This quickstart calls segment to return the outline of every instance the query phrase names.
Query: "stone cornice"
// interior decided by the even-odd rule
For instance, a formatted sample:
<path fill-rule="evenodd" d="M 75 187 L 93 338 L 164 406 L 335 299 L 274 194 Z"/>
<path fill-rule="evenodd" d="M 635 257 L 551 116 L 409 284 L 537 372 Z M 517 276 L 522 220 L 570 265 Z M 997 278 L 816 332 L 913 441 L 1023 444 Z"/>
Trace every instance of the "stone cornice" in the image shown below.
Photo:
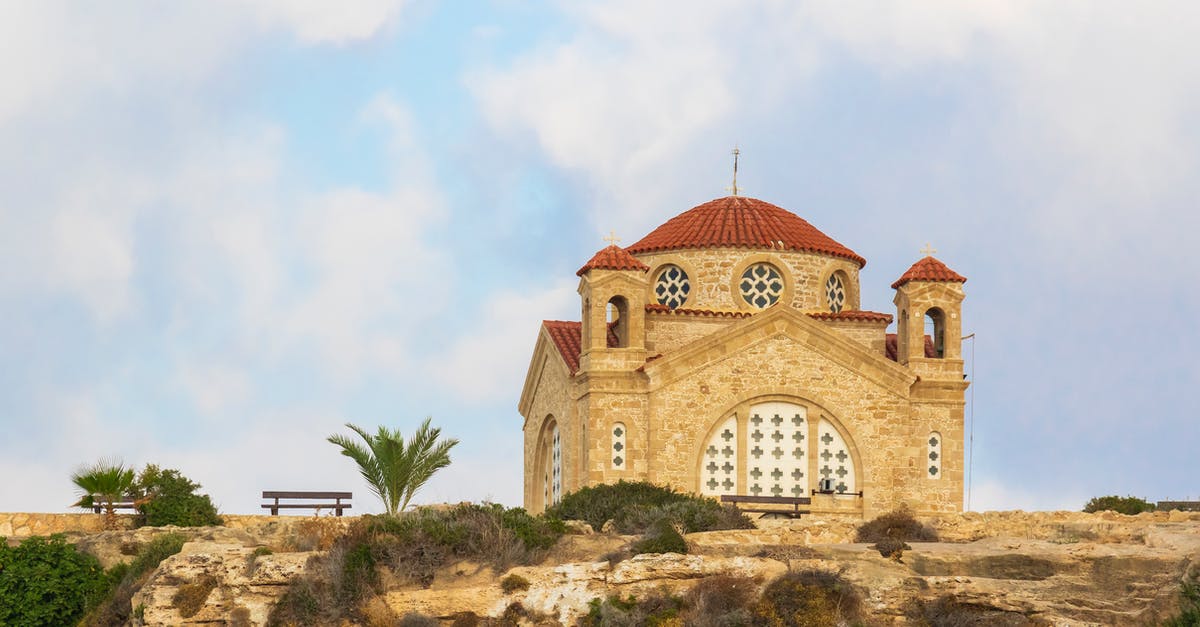
<path fill-rule="evenodd" d="M 679 379 L 700 368 L 725 358 L 761 341 L 778 336 L 785 336 L 862 376 L 898 396 L 906 398 L 917 376 L 902 366 L 812 319 L 806 314 L 788 307 L 776 307 L 750 318 L 734 322 L 724 329 L 707 336 L 684 349 L 646 363 L 644 370 L 650 380 L 650 388 L 655 389 Z"/>
<path fill-rule="evenodd" d="M 540 325 L 538 336 L 528 369 L 521 395 L 518 404 L 518 412 L 528 420 L 537 386 L 545 374 L 546 368 L 555 367 L 550 364 L 556 364 L 564 378 L 570 379 L 571 375 L 569 369 L 557 347 L 551 338 L 545 325 Z"/>

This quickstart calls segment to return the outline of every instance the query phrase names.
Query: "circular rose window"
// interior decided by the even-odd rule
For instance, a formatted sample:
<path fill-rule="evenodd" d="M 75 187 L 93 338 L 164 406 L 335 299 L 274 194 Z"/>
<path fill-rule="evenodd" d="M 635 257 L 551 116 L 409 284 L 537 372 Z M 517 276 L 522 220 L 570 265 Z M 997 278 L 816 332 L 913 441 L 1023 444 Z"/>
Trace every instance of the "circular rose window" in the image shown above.
<path fill-rule="evenodd" d="M 777 268 L 767 263 L 757 263 L 750 266 L 743 272 L 739 285 L 740 293 L 745 302 L 756 308 L 762 309 L 775 304 L 782 294 L 784 287 L 783 277 Z"/>
<path fill-rule="evenodd" d="M 655 282 L 654 293 L 658 303 L 673 309 L 680 307 L 685 303 L 690 292 L 690 284 L 688 276 L 684 270 L 674 265 L 667 265 L 659 273 Z"/>

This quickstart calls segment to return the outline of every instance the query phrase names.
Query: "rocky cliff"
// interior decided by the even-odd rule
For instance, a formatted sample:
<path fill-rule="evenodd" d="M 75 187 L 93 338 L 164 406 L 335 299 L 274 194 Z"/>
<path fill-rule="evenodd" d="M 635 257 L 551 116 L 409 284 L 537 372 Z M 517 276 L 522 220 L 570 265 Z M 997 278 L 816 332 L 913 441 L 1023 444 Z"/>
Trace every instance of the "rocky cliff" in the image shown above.
<path fill-rule="evenodd" d="M 759 529 L 700 533 L 687 536 L 691 554 L 642 555 L 612 564 L 599 558 L 632 539 L 605 534 L 566 536 L 543 564 L 515 568 L 505 574 L 464 562 L 441 570 L 429 588 L 393 585 L 380 600 L 395 616 L 414 611 L 445 619 L 464 612 L 495 617 L 516 601 L 528 611 L 568 624 L 587 611 L 589 601 L 597 597 L 681 593 L 713 574 L 744 576 L 765 583 L 786 572 L 813 569 L 837 572 L 861 592 L 868 611 L 879 624 L 905 624 L 915 602 L 931 603 L 952 594 L 956 600 L 1004 618 L 996 624 L 1141 625 L 1156 622 L 1176 611 L 1180 581 L 1200 567 L 1200 514 L 1150 513 L 1133 516 L 1063 512 L 963 514 L 930 521 L 944 541 L 914 544 L 897 559 L 885 558 L 865 544 L 853 544 L 854 522 L 834 520 L 764 521 Z M 243 521 L 239 528 L 195 530 L 182 552 L 164 561 L 132 602 L 142 606 L 140 625 L 208 624 L 263 625 L 273 603 L 282 595 L 292 577 L 304 571 L 343 521 L 312 523 L 310 519 L 267 518 L 260 524 Z M 80 540 L 79 546 L 111 564 L 154 530 L 97 533 Z M 193 616 L 181 616 L 177 594 L 182 587 L 209 581 L 208 590 Z M 529 582 L 529 588 L 505 594 L 498 582 L 506 574 L 518 574 Z"/>

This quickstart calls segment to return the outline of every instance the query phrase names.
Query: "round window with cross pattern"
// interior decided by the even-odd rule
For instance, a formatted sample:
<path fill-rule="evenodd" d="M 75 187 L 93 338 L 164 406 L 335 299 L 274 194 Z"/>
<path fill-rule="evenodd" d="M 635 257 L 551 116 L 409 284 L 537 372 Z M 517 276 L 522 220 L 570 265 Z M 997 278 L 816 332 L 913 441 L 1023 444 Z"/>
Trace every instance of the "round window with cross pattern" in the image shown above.
<path fill-rule="evenodd" d="M 658 303 L 673 309 L 680 307 L 686 302 L 691 289 L 688 274 L 681 268 L 674 265 L 667 265 L 662 268 L 655 281 L 654 294 Z"/>
<path fill-rule="evenodd" d="M 784 282 L 782 274 L 776 267 L 768 263 L 762 262 L 750 265 L 743 273 L 739 282 L 739 289 L 742 297 L 747 304 L 759 309 L 764 309 L 778 302 L 784 290 Z"/>

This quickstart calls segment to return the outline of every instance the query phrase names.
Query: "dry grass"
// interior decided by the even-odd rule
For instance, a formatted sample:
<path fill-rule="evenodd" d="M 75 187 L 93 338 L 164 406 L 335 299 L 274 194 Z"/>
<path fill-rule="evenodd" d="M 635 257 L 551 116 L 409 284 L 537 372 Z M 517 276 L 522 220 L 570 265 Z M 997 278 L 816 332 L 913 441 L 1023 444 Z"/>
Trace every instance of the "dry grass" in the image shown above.
<path fill-rule="evenodd" d="M 211 593 L 217 586 L 217 580 L 212 576 L 206 574 L 196 581 L 179 587 L 172 599 L 172 606 L 178 610 L 181 617 L 189 618 L 197 614 L 207 601 Z"/>

